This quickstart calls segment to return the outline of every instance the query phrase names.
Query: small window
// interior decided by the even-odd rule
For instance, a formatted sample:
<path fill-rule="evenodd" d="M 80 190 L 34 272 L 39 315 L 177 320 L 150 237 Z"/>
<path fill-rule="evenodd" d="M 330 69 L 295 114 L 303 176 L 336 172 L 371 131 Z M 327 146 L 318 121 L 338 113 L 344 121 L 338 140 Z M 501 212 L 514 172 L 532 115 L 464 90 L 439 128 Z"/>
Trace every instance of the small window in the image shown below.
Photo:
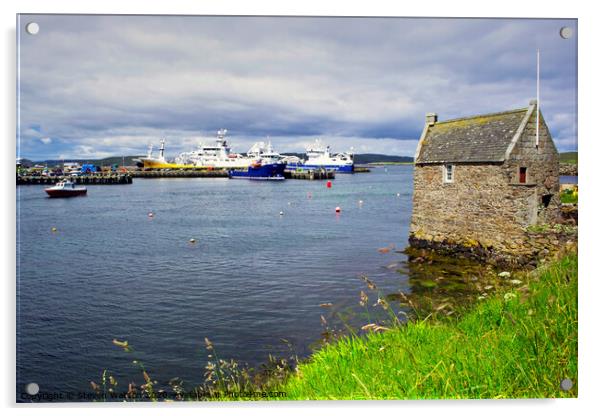
<path fill-rule="evenodd" d="M 449 164 L 445 165 L 444 166 L 444 183 L 452 183 L 453 181 L 453 165 Z"/>
<path fill-rule="evenodd" d="M 551 201 L 553 195 L 551 194 L 546 194 L 542 195 L 542 205 L 546 208 L 548 207 Z"/>
<path fill-rule="evenodd" d="M 519 170 L 519 183 L 527 183 L 527 168 L 525 167 L 520 167 Z"/>

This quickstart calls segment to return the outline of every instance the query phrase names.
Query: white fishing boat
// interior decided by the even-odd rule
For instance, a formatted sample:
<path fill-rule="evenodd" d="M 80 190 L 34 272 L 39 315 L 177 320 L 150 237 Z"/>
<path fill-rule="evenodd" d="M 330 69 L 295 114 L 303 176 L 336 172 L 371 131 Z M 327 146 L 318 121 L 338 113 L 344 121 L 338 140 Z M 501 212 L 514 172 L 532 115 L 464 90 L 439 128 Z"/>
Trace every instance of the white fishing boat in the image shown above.
<path fill-rule="evenodd" d="M 304 161 L 296 162 L 292 160 L 288 162 L 287 169 L 322 169 L 333 170 L 344 173 L 352 173 L 354 170 L 354 160 L 353 149 L 347 152 L 335 154 L 331 152 L 330 146 L 324 145 L 319 138 L 314 143 L 306 147 L 306 156 L 308 158 Z"/>
<path fill-rule="evenodd" d="M 197 149 L 191 152 L 186 152 L 182 153 L 175 159 L 175 163 L 179 165 L 190 166 L 200 168 L 233 169 L 248 167 L 254 158 L 232 152 L 231 148 L 228 144 L 226 139 L 227 129 L 220 129 L 217 133 L 216 139 L 211 143 L 206 144 L 201 143 Z"/>
<path fill-rule="evenodd" d="M 165 140 L 161 140 L 161 144 L 158 157 L 153 155 L 153 145 L 150 143 L 147 156 L 137 160 L 144 168 L 157 169 L 186 169 L 190 168 L 203 169 L 229 169 L 246 168 L 253 162 L 254 158 L 233 152 L 226 139 L 227 129 L 220 129 L 215 140 L 209 143 L 200 143 L 196 150 L 181 153 L 172 161 L 168 161 L 165 156 Z"/>
<path fill-rule="evenodd" d="M 262 142 L 257 142 L 251 147 L 247 153 L 247 157 L 251 158 L 254 161 L 261 160 L 262 163 L 267 164 L 286 164 L 285 157 L 279 153 L 275 151 L 270 141 L 266 142 L 260 141 Z"/>

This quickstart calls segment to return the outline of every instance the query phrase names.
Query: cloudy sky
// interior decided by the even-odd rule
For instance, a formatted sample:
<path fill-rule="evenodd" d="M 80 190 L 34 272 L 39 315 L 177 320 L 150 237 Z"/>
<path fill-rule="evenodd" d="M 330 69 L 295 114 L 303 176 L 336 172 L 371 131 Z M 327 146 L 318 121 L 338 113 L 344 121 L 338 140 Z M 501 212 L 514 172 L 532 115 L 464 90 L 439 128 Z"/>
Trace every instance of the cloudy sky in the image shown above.
<path fill-rule="evenodd" d="M 219 128 L 227 128 L 235 152 L 246 152 L 253 142 L 269 136 L 278 151 L 300 151 L 317 137 L 322 137 L 338 152 L 353 146 L 356 152 L 413 155 L 427 112 L 435 112 L 443 119 L 524 107 L 535 97 L 536 49 L 541 49 L 541 100 L 543 113 L 560 151 L 576 150 L 577 40 L 575 20 L 340 18 L 193 17 L 22 15 L 20 20 L 19 81 L 20 118 L 17 147 L 18 156 L 36 160 L 51 158 L 86 158 L 144 154 L 148 145 L 166 137 L 168 157 L 193 148 L 202 140 L 212 139 Z M 28 35 L 23 27 L 33 20 L 41 26 L 38 35 Z M 566 41 L 559 36 L 560 27 L 573 27 L 574 36 Z"/>

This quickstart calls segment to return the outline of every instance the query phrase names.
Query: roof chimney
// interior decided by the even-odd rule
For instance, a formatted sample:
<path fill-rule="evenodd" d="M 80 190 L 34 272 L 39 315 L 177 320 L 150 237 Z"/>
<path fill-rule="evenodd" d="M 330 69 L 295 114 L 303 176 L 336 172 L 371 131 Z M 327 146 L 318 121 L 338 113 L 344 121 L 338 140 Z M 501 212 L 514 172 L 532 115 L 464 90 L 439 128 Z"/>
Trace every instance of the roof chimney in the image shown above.
<path fill-rule="evenodd" d="M 426 123 L 430 126 L 432 126 L 437 122 L 438 118 L 438 117 L 436 113 L 427 113 L 426 116 Z"/>

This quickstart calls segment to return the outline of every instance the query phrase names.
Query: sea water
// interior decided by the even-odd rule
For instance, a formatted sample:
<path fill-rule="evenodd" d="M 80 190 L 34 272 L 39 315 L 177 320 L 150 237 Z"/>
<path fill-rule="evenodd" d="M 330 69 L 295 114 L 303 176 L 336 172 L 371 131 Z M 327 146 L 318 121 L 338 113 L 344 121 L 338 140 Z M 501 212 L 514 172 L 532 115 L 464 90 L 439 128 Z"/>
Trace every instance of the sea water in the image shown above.
<path fill-rule="evenodd" d="M 409 219 L 411 215 L 412 165 L 374 168 L 369 174 L 338 175 L 329 189 L 324 181 L 287 180 L 280 183 L 229 180 L 225 178 L 193 178 L 135 179 L 132 185 L 89 185 L 87 197 L 48 199 L 42 186 L 21 186 L 17 188 L 17 397 L 28 383 L 38 383 L 41 394 L 63 394 L 62 398 L 76 400 L 79 392 L 91 392 L 90 381 L 99 381 L 105 368 L 123 384 L 129 381 L 144 382 L 140 370 L 131 362 L 134 357 L 144 363 L 148 372 L 162 384 L 177 376 L 190 385 L 202 383 L 207 357 L 203 339 L 210 338 L 221 358 L 232 359 L 256 367 L 267 360 L 268 354 L 308 356 L 324 330 L 320 316 L 331 322 L 359 301 L 359 291 L 367 289 L 359 275 L 365 274 L 381 289 L 391 291 L 408 290 L 408 278 L 395 266 L 406 259 L 400 251 L 407 245 Z M 111 343 L 113 339 L 128 341 L 134 352 L 127 353 Z M 362 325 L 362 319 L 350 317 L 350 325 Z"/>

